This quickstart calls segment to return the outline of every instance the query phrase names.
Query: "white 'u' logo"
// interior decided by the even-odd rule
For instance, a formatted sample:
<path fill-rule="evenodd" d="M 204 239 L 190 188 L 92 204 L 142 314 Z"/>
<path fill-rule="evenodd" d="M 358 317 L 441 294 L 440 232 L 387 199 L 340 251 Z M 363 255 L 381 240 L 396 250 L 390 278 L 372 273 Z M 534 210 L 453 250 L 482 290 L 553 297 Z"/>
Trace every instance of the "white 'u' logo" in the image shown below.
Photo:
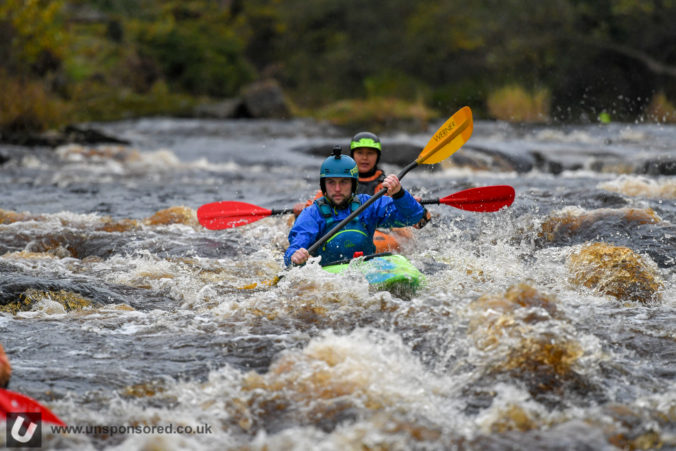
<path fill-rule="evenodd" d="M 30 441 L 34 433 L 37 428 L 37 424 L 32 422 L 30 424 L 27 428 L 23 434 L 19 433 L 24 421 L 24 417 L 18 416 L 11 430 L 11 434 L 12 438 L 21 443 L 26 443 Z"/>

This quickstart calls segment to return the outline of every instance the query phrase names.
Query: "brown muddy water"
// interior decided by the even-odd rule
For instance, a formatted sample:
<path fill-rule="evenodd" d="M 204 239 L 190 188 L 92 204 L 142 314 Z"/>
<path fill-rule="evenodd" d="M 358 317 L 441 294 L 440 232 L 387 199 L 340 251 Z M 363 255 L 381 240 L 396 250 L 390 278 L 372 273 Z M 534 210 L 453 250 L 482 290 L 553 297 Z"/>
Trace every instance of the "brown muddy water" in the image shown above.
<path fill-rule="evenodd" d="M 288 271 L 278 284 L 265 284 L 282 272 L 289 217 L 271 217 L 237 229 L 209 231 L 199 226 L 194 212 L 202 203 L 237 199 L 269 208 L 287 208 L 315 193 L 322 149 L 338 143 L 347 147 L 351 133 L 307 121 L 224 121 L 149 119 L 96 125 L 133 143 L 129 146 L 66 146 L 55 149 L 2 146 L 0 225 L 0 337 L 15 371 L 9 388 L 35 398 L 76 429 L 62 434 L 43 427 L 43 447 L 53 449 L 457 449 L 461 450 L 548 449 L 675 449 L 676 445 L 676 127 L 644 124 L 523 128 L 477 121 L 472 139 L 451 159 L 430 169 L 416 169 L 401 182 L 409 191 L 427 198 L 443 197 L 469 187 L 508 184 L 517 190 L 514 205 L 497 213 L 471 213 L 443 205 L 430 207 L 434 220 L 401 250 L 426 276 L 426 284 L 409 300 L 373 290 L 356 272 L 333 276 L 314 264 Z M 396 173 L 402 166 L 386 149 L 409 149 L 403 160 L 412 161 L 437 127 L 417 134 L 383 134 L 385 170 Z M 174 433 L 150 433 L 152 426 L 172 427 Z M 176 433 L 177 427 L 192 428 L 192 433 Z"/>

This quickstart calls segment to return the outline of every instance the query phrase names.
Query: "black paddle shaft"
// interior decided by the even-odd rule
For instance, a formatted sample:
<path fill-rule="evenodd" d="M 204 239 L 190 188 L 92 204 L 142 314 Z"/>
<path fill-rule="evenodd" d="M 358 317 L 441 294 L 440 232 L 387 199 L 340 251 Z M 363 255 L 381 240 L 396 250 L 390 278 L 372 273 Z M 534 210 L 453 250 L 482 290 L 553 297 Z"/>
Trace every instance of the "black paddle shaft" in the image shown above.
<path fill-rule="evenodd" d="M 282 215 L 294 213 L 294 209 L 274 209 L 270 210 L 270 215 Z"/>
<path fill-rule="evenodd" d="M 319 248 L 343 227 L 369 206 L 382 196 L 386 194 L 387 190 L 383 189 L 376 193 L 356 210 L 340 222 L 321 238 L 310 247 L 307 251 L 311 254 Z M 398 179 L 400 180 L 411 170 L 418 166 L 417 160 L 411 163 L 402 170 L 398 175 Z"/>
<path fill-rule="evenodd" d="M 271 209 L 270 211 L 270 215 L 283 215 L 295 213 L 294 209 Z M 419 202 L 419 203 L 423 205 L 432 204 L 440 204 L 440 199 L 436 198 L 438 199 L 424 199 Z"/>
<path fill-rule="evenodd" d="M 274 209 L 270 210 L 270 215 L 283 215 L 295 213 L 295 209 Z M 419 203 L 423 205 L 432 204 L 439 204 L 441 203 L 439 198 L 435 199 L 424 199 L 419 202 Z"/>

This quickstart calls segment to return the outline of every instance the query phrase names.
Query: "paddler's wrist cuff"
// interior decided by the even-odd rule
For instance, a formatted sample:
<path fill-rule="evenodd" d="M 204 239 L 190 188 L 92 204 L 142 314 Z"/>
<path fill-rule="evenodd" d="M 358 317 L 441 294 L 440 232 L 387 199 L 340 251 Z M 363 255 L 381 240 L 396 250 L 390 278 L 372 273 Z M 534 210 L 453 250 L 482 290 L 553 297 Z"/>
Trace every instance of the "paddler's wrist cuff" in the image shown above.
<path fill-rule="evenodd" d="M 398 192 L 393 195 L 392 194 L 392 199 L 399 199 L 404 196 L 405 192 L 405 190 L 402 186 Z"/>

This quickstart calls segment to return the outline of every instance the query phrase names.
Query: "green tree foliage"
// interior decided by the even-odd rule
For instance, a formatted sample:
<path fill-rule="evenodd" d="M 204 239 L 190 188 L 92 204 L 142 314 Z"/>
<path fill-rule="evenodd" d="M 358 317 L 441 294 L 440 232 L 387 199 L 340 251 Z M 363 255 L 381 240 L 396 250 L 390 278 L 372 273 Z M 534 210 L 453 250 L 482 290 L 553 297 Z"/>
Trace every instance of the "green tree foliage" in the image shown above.
<path fill-rule="evenodd" d="M 415 92 L 416 78 L 408 75 L 401 67 L 407 63 L 398 52 L 404 48 L 404 35 L 400 33 L 404 24 L 404 18 L 414 10 L 414 2 L 395 0 L 373 4 L 352 0 L 319 0 L 311 2 L 300 0 L 289 0 L 281 2 L 265 2 L 261 0 L 246 1 L 244 14 L 255 15 L 260 8 L 274 6 L 273 10 L 268 12 L 268 26 L 263 32 L 270 38 L 267 65 L 279 67 L 278 75 L 299 101 L 315 105 L 342 98 L 367 96 L 374 89 L 372 80 L 380 80 L 407 85 L 401 94 Z"/>
<path fill-rule="evenodd" d="M 59 1 L 35 0 L 4 0 L 0 5 L 0 56 L 3 66 L 9 71 L 26 76 L 34 75 L 43 76 L 58 69 L 64 52 L 65 37 L 60 14 L 63 2 Z"/>
<path fill-rule="evenodd" d="M 655 105 L 655 96 L 663 96 L 658 105 L 672 105 L 676 97 L 676 0 L 667 0 L 455 0 L 394 0 L 365 2 L 352 0 L 6 0 L 0 3 L 0 63 L 4 79 L 31 92 L 31 96 L 13 95 L 12 103 L 35 97 L 59 105 L 43 117 L 58 117 L 63 100 L 75 114 L 64 119 L 108 119 L 129 115 L 188 112 L 192 99 L 234 97 L 248 82 L 270 77 L 277 79 L 297 106 L 313 112 L 331 104 L 348 105 L 390 105 L 385 99 L 395 99 L 445 112 L 468 103 L 479 117 L 490 117 L 490 111 L 512 111 L 509 99 L 517 99 L 531 111 L 539 105 L 543 110 L 515 116 L 567 121 L 594 120 L 604 110 L 611 118 L 633 120 Z M 4 111 L 21 111 L 22 119 L 14 122 L 5 112 L 0 129 L 8 123 L 45 124 L 37 108 L 13 105 Z"/>
<path fill-rule="evenodd" d="M 254 70 L 243 55 L 244 42 L 236 33 L 234 25 L 229 9 L 221 6 L 216 1 L 183 1 L 162 2 L 162 7 L 153 17 L 131 21 L 130 26 L 140 54 L 151 58 L 158 64 L 162 75 L 169 84 L 185 92 L 221 97 L 235 95 L 241 86 L 254 79 Z"/>
<path fill-rule="evenodd" d="M 435 0 L 372 2 L 358 2 L 353 0 L 279 1 L 252 0 L 245 3 L 244 13 L 251 17 L 265 8 L 266 23 L 254 30 L 251 42 L 256 42 L 256 35 L 265 36 L 268 45 L 264 61 L 257 61 L 257 67 L 274 67 L 287 88 L 291 89 L 296 100 L 311 106 L 344 98 L 364 98 L 391 95 L 410 100 L 422 98 L 429 104 L 440 109 L 449 109 L 467 102 L 481 110 L 489 94 L 501 86 L 521 85 L 528 91 L 536 92 L 544 87 L 551 93 L 551 116 L 563 120 L 577 120 L 583 117 L 594 117 L 601 110 L 613 111 L 615 118 L 634 118 L 646 106 L 654 92 L 661 90 L 673 97 L 676 59 L 673 25 L 676 21 L 676 2 L 668 0 L 639 1 L 635 0 L 479 0 L 469 3 L 456 0 Z"/>
<path fill-rule="evenodd" d="M 631 119 L 639 115 L 656 91 L 664 90 L 672 96 L 676 95 L 676 34 L 673 27 L 676 22 L 676 3 L 672 0 L 648 0 L 644 1 L 628 0 L 576 0 L 571 2 L 574 12 L 573 26 L 567 40 L 567 48 L 576 50 L 577 61 L 570 57 L 562 59 L 560 67 L 572 76 L 567 83 L 560 83 L 554 93 L 554 103 L 576 105 L 570 98 L 582 98 L 585 106 L 577 109 L 589 112 L 596 112 L 603 109 L 614 112 L 613 116 Z"/>
<path fill-rule="evenodd" d="M 0 130 L 16 131 L 26 129 L 43 129 L 58 123 L 58 117 L 66 111 L 65 107 L 51 92 L 58 83 L 57 75 L 62 63 L 67 38 L 63 32 L 63 25 L 60 14 L 62 7 L 62 1 L 18 0 L 5 0 L 0 6 Z"/>

